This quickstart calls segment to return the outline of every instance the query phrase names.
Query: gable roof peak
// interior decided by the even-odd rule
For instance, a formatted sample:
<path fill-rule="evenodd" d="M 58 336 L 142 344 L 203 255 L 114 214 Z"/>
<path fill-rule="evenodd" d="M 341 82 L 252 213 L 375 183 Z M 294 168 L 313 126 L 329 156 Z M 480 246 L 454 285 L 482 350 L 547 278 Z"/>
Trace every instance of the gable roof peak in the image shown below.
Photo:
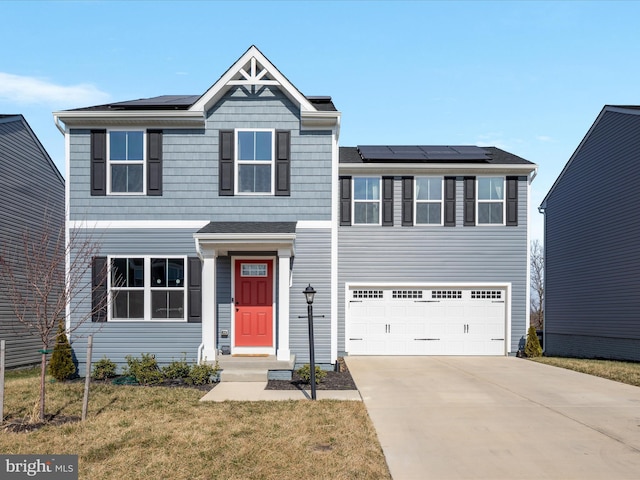
<path fill-rule="evenodd" d="M 267 58 L 255 45 L 251 45 L 247 50 L 191 107 L 190 110 L 205 111 L 212 107 L 229 89 L 235 86 L 277 86 L 292 101 L 300 107 L 301 111 L 317 111 L 314 106 Z"/>

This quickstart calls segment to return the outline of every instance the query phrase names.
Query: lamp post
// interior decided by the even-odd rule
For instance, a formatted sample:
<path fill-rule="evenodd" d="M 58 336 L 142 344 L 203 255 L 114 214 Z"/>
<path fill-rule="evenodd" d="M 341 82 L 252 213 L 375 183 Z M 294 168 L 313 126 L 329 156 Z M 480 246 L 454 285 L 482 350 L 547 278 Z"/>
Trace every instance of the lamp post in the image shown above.
<path fill-rule="evenodd" d="M 312 305 L 316 291 L 309 284 L 303 292 L 306 298 L 308 309 L 309 346 L 310 364 L 311 399 L 316 401 L 316 391 L 315 370 L 314 347 L 313 317 L 313 309 Z"/>

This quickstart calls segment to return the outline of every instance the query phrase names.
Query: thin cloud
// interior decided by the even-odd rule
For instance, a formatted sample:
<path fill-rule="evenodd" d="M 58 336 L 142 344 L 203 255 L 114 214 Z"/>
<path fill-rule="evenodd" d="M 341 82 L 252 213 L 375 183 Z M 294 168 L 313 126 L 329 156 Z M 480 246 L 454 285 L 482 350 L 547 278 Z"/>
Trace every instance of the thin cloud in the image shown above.
<path fill-rule="evenodd" d="M 552 142 L 553 140 L 553 138 L 549 136 L 543 135 L 539 135 L 535 138 L 539 141 L 542 142 Z"/>
<path fill-rule="evenodd" d="M 16 75 L 0 72 L 0 99 L 17 104 L 40 104 L 44 103 L 58 107 L 66 108 L 106 102 L 110 96 L 103 92 L 93 85 L 89 84 L 82 84 L 67 86 L 54 84 L 38 78 Z"/>

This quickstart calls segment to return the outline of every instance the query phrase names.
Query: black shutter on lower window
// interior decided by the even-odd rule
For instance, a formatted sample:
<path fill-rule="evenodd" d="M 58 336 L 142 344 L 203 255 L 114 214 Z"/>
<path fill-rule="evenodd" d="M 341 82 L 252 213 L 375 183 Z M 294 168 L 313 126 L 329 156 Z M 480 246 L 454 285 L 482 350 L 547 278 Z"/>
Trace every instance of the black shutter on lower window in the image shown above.
<path fill-rule="evenodd" d="M 475 226 L 475 206 L 476 202 L 475 197 L 475 177 L 464 177 L 464 226 Z"/>
<path fill-rule="evenodd" d="M 234 196 L 234 131 L 232 130 L 225 131 L 221 130 L 219 136 L 219 195 L 224 196 Z"/>
<path fill-rule="evenodd" d="M 394 177 L 382 177 L 382 226 L 393 226 L 393 191 Z"/>
<path fill-rule="evenodd" d="M 351 176 L 343 176 L 339 178 L 340 184 L 340 226 L 347 226 L 351 225 Z"/>
<path fill-rule="evenodd" d="M 507 176 L 506 179 L 506 226 L 518 226 L 518 177 Z"/>
<path fill-rule="evenodd" d="M 188 291 L 188 316 L 187 321 L 190 323 L 202 323 L 202 318 L 201 314 L 202 306 L 202 288 L 201 286 L 202 266 L 200 258 L 196 257 L 188 257 L 188 281 L 187 285 Z"/>
<path fill-rule="evenodd" d="M 414 194 L 414 177 L 402 177 L 402 226 L 413 226 L 413 216 Z"/>
<path fill-rule="evenodd" d="M 444 177 L 444 226 L 453 227 L 456 225 L 456 177 Z"/>
<path fill-rule="evenodd" d="M 276 136 L 276 148 L 275 171 L 275 183 L 276 181 L 275 192 L 275 196 L 290 196 L 290 190 L 290 131 L 278 131 L 275 132 Z"/>
<path fill-rule="evenodd" d="M 108 272 L 107 265 L 107 257 L 94 257 L 92 263 L 92 319 L 91 317 L 92 322 L 107 322 L 107 281 L 106 277 Z"/>
<path fill-rule="evenodd" d="M 154 196 L 162 196 L 163 145 L 163 135 L 162 130 L 148 130 L 147 135 L 147 195 Z"/>
<path fill-rule="evenodd" d="M 91 166 L 90 171 L 91 181 L 90 196 L 102 196 L 106 195 L 106 140 L 106 130 L 91 130 Z"/>

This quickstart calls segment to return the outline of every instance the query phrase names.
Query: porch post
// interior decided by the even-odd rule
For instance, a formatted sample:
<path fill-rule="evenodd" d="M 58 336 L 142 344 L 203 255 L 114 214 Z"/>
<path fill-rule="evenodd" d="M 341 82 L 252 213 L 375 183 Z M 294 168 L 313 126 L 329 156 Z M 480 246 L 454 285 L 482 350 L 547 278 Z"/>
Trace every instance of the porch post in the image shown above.
<path fill-rule="evenodd" d="M 288 249 L 278 249 L 278 256 L 279 293 L 278 304 L 278 339 L 277 360 L 282 361 L 290 361 L 290 356 L 289 334 L 290 296 L 290 265 L 291 251 Z"/>
<path fill-rule="evenodd" d="M 202 338 L 203 347 L 202 359 L 212 363 L 216 360 L 216 325 L 217 321 L 216 314 L 216 261 L 217 253 L 215 249 L 203 248 L 202 253 L 203 264 L 202 269 Z"/>

